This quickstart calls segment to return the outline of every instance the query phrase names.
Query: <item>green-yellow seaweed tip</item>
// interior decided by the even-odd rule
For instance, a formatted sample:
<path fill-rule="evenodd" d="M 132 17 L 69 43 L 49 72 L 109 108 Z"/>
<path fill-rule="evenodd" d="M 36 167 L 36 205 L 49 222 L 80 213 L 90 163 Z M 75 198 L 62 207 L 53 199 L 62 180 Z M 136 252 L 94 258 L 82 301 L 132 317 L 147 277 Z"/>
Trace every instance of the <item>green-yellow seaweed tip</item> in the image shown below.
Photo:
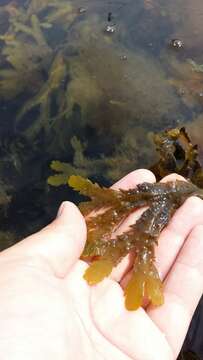
<path fill-rule="evenodd" d="M 55 183 L 51 180 L 53 180 L 53 176 L 49 176 L 47 179 L 47 183 L 50 185 L 53 185 Z"/>
<path fill-rule="evenodd" d="M 74 188 L 77 182 L 77 180 L 78 176 L 74 175 L 72 175 L 67 179 L 67 183 L 70 187 Z"/>
<path fill-rule="evenodd" d="M 102 259 L 104 260 L 99 260 L 93 261 L 90 265 L 86 270 L 83 276 L 83 277 L 87 282 L 90 285 L 95 285 L 100 282 L 106 277 L 107 277 L 111 274 L 113 266 L 113 265 L 111 261 L 106 259 Z"/>

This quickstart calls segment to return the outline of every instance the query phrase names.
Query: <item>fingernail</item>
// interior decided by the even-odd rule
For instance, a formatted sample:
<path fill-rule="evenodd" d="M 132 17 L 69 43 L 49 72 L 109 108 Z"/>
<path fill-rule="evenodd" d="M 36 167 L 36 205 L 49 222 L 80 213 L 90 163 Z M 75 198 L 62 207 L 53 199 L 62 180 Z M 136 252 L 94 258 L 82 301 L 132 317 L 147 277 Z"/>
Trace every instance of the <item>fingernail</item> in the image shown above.
<path fill-rule="evenodd" d="M 65 206 L 64 202 L 63 201 L 59 208 L 57 214 L 56 218 L 60 217 L 61 216 Z"/>

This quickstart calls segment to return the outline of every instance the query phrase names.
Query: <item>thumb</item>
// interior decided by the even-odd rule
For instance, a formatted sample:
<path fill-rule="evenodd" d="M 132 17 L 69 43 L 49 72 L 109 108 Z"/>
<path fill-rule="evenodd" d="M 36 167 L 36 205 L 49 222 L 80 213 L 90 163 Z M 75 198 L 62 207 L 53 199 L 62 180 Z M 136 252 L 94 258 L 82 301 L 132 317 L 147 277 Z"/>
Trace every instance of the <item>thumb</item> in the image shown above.
<path fill-rule="evenodd" d="M 35 234 L 28 237 L 12 247 L 3 252 L 5 256 L 8 255 L 12 257 L 23 257 L 25 256 L 38 258 L 37 260 L 43 261 L 51 267 L 56 276 L 60 277 L 64 277 L 80 256 L 84 247 L 86 239 L 86 226 L 85 221 L 77 207 L 72 202 L 63 202 L 60 207 L 56 218 L 53 222 Z"/>

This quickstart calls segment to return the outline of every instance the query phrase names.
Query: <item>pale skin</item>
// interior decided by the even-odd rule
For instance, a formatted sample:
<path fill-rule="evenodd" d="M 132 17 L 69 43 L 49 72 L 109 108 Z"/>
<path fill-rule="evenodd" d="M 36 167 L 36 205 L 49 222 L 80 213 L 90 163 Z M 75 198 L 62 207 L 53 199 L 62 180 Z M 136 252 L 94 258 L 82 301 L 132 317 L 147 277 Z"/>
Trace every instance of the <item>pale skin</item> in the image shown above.
<path fill-rule="evenodd" d="M 203 201 L 193 196 L 177 211 L 166 229 L 162 232 L 156 252 L 158 269 L 165 285 L 165 302 L 163 306 L 155 308 L 148 306 L 129 313 L 125 308 L 122 288 L 128 278 L 132 260 L 129 256 L 113 271 L 112 276 L 96 286 L 89 287 L 83 278 L 87 264 L 79 259 L 86 240 L 86 228 L 85 221 L 76 206 L 69 202 L 62 203 L 57 217 L 50 225 L 0 254 L 0 359 L 8 360 L 66 360 L 70 359 L 83 360 L 175 360 L 180 350 L 193 314 L 202 293 L 203 283 Z M 144 181 L 155 182 L 154 174 L 146 170 L 138 170 L 131 173 L 114 185 L 114 188 L 131 188 Z M 130 217 L 120 231 L 125 230 L 140 214 L 140 210 Z M 171 175 L 163 181 L 175 179 L 178 175 Z"/>

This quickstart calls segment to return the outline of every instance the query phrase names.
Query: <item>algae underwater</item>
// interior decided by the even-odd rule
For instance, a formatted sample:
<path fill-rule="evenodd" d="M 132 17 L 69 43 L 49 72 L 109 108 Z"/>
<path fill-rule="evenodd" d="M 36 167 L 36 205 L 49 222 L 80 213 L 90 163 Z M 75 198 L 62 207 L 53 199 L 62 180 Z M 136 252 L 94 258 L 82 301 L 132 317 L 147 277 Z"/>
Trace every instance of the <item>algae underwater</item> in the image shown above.
<path fill-rule="evenodd" d="M 203 156 L 202 138 L 203 134 L 202 99 L 203 74 L 202 69 L 203 60 L 202 51 L 202 2 L 197 0 L 191 5 L 190 1 L 152 1 L 138 0 L 135 5 L 133 0 L 113 1 L 73 0 L 2 0 L 0 7 L 0 183 L 1 222 L 0 227 L 0 249 L 8 247 L 23 237 L 39 229 L 54 217 L 59 204 L 65 197 L 78 203 L 82 199 L 65 185 L 56 188 L 46 183 L 58 180 L 58 185 L 66 182 L 67 177 L 74 174 L 82 176 L 107 187 L 133 169 L 140 167 L 149 167 L 158 161 L 153 143 L 153 133 L 176 127 L 186 126 L 193 143 L 199 145 L 199 163 L 202 164 Z M 201 347 L 190 331 L 190 348 L 200 351 Z M 173 39 L 180 40 L 183 46 L 174 49 L 171 45 Z M 179 170 L 179 159 L 176 165 Z"/>

